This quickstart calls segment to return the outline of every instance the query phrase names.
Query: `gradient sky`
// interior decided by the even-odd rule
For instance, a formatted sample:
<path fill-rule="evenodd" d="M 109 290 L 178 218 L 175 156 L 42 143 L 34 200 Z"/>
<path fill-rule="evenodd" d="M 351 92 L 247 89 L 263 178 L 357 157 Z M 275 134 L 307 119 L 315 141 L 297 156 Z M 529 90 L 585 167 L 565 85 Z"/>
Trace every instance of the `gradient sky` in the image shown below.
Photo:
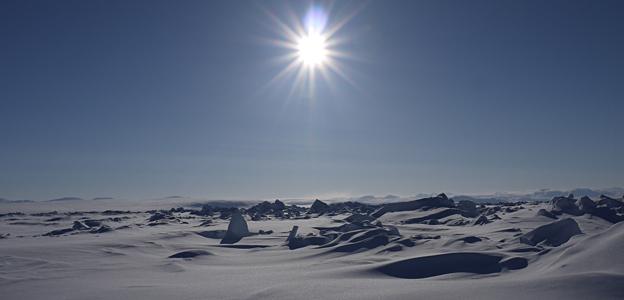
<path fill-rule="evenodd" d="M 624 1 L 391 1 L 316 3 L 328 10 L 331 24 L 360 9 L 338 35 L 349 41 L 340 47 L 351 56 L 341 60 L 349 82 L 336 75 L 316 84 L 313 98 L 304 93 L 290 93 L 293 77 L 269 83 L 286 65 L 278 60 L 286 51 L 265 41 L 279 37 L 279 32 L 265 11 L 286 19 L 290 10 L 302 18 L 311 3 L 219 1 L 0 1 L 0 197 L 12 199 L 48 199 L 63 196 L 153 197 L 179 195 L 213 198 L 276 198 L 376 194 L 408 195 L 438 192 L 480 193 L 554 188 L 622 186 L 624 177 Z"/>

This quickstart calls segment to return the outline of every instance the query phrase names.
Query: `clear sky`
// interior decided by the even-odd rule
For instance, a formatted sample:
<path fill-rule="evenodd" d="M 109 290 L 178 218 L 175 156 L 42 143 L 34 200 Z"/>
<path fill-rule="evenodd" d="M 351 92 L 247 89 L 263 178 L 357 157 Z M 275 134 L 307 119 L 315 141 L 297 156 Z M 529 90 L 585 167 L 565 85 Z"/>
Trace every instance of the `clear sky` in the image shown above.
<path fill-rule="evenodd" d="M 309 197 L 334 195 L 393 194 L 404 195 L 439 192 L 479 193 L 554 188 L 623 186 L 624 171 L 624 1 L 391 1 L 316 3 L 328 16 L 328 26 L 355 14 L 335 35 L 342 74 L 332 73 L 325 79 L 318 78 L 312 92 L 298 88 L 294 73 L 272 80 L 288 64 L 280 59 L 291 52 L 269 41 L 285 38 L 272 15 L 288 24 L 303 20 L 311 2 L 175 1 L 19 1 L 0 1 L 0 197 L 12 199 L 46 199 L 63 196 L 154 197 L 180 195 L 220 199 Z"/>

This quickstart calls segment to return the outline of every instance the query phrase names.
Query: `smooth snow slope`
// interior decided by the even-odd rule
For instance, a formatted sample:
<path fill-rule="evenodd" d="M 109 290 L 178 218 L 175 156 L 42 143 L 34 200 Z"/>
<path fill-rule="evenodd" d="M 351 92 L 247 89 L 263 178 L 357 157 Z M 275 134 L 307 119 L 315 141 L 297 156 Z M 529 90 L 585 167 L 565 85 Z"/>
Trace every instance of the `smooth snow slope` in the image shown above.
<path fill-rule="evenodd" d="M 546 204 L 526 205 L 518 211 L 497 213 L 500 219 L 484 225 L 450 225 L 406 224 L 399 221 L 434 213 L 438 210 L 390 212 L 380 218 L 384 225 L 395 226 L 401 234 L 393 242 L 367 250 L 362 248 L 343 253 L 335 249 L 367 239 L 356 233 L 335 246 L 321 247 L 312 245 L 292 250 L 287 245 L 286 239 L 291 228 L 297 224 L 299 236 L 318 235 L 318 228 L 341 226 L 348 215 L 323 216 L 310 218 L 252 221 L 246 216 L 249 232 L 256 233 L 260 230 L 273 233 L 250 235 L 233 244 L 221 245 L 218 233 L 227 229 L 229 221 L 216 218 L 192 216 L 186 212 L 174 214 L 175 218 L 149 222 L 151 214 L 146 212 L 47 216 L 16 215 L 0 217 L 0 234 L 11 234 L 0 241 L 0 296 L 4 299 L 347 299 L 624 299 L 624 223 L 613 224 L 596 217 L 563 215 L 574 220 L 582 232 L 559 246 L 536 247 L 520 241 L 520 236 L 555 220 L 536 214 Z M 79 219 L 98 219 L 112 228 L 112 232 L 94 233 L 78 231 L 58 236 L 41 236 L 46 232 L 69 227 Z M 473 219 L 450 215 L 448 224 L 459 224 Z M 208 219 L 212 221 L 210 225 L 198 226 Z"/>

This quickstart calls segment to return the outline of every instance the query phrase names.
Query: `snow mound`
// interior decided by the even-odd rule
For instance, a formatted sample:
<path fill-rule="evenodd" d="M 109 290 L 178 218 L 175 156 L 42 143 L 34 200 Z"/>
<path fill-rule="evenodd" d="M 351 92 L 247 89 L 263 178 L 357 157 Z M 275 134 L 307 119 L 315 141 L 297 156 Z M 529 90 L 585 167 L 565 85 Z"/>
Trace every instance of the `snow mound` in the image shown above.
<path fill-rule="evenodd" d="M 569 247 L 551 254 L 557 258 L 550 266 L 551 269 L 564 271 L 567 273 L 575 272 L 582 273 L 594 271 L 599 272 L 611 272 L 617 274 L 624 275 L 624 257 L 621 252 L 624 248 L 624 223 L 621 222 L 613 225 L 603 232 L 593 235 L 581 240 Z"/>
<path fill-rule="evenodd" d="M 582 233 L 576 221 L 570 218 L 564 219 L 540 226 L 520 237 L 521 242 L 534 246 L 540 243 L 544 243 L 553 246 L 558 246 L 567 242 L 571 237 Z"/>

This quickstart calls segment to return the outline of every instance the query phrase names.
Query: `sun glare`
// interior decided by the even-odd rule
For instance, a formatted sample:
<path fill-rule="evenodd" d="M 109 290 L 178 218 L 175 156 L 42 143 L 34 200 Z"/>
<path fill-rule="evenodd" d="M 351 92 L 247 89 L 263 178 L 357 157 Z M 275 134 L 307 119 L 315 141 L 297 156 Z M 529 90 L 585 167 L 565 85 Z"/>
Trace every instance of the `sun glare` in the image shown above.
<path fill-rule="evenodd" d="M 267 14 L 274 23 L 278 38 L 269 40 L 275 45 L 286 50 L 283 55 L 278 58 L 279 63 L 285 66 L 270 80 L 269 85 L 286 78 L 293 78 L 290 95 L 301 92 L 307 93 L 308 98 L 313 98 L 316 87 L 317 79 L 322 80 L 330 89 L 335 90 L 335 83 L 334 76 L 340 77 L 350 84 L 355 85 L 344 70 L 344 60 L 353 59 L 353 55 L 339 48 L 350 40 L 347 34 L 340 34 L 341 29 L 358 13 L 358 9 L 342 15 L 333 17 L 333 23 L 330 19 L 330 12 L 318 5 L 312 5 L 301 19 L 295 11 L 289 11 L 281 18 L 266 9 Z"/>
<path fill-rule="evenodd" d="M 327 54 L 326 41 L 322 34 L 314 33 L 309 33 L 309 34 L 300 38 L 297 43 L 297 47 L 299 60 L 307 66 L 313 67 L 321 64 L 325 61 Z"/>

